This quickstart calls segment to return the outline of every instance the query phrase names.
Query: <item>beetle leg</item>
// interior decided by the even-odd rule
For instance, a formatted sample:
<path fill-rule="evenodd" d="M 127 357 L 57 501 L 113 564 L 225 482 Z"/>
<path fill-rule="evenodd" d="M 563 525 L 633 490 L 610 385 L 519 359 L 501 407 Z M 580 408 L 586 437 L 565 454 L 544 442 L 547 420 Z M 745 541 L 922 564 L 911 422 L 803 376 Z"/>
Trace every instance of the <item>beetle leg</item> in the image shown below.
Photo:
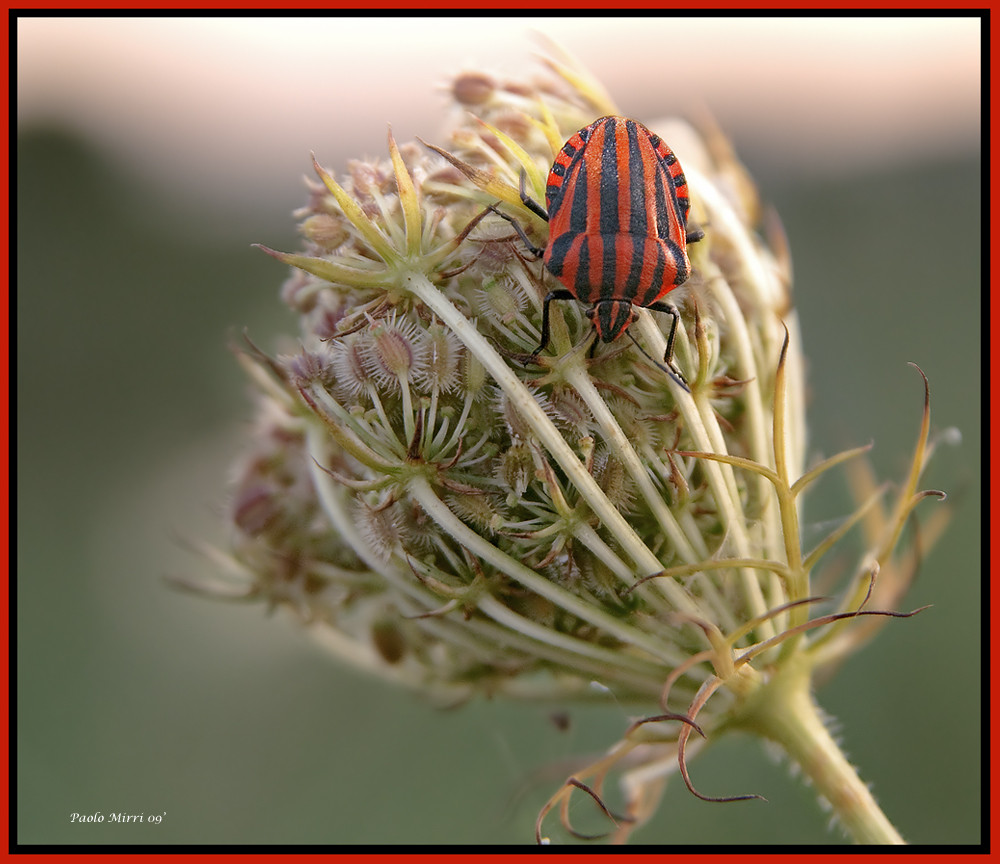
<path fill-rule="evenodd" d="M 532 352 L 531 356 L 536 357 L 548 344 L 550 336 L 549 325 L 549 309 L 550 303 L 554 300 L 558 300 L 575 299 L 575 296 L 567 290 L 558 290 L 550 292 L 544 299 L 543 306 L 541 340 L 540 345 Z"/>
<path fill-rule="evenodd" d="M 669 303 L 662 301 L 657 301 L 646 307 L 652 311 L 657 311 L 665 313 L 671 316 L 672 320 L 671 326 L 666 343 L 666 350 L 664 356 L 664 362 L 669 365 L 672 365 L 672 359 L 675 335 L 680 315 L 676 307 Z"/>
<path fill-rule="evenodd" d="M 526 193 L 526 171 L 522 168 L 519 179 L 519 192 L 522 203 L 534 213 L 547 222 L 549 219 L 548 213 Z"/>
<path fill-rule="evenodd" d="M 686 232 L 686 243 L 690 243 L 699 241 L 704 238 L 705 232 L 699 228 L 694 228 Z"/>
<path fill-rule="evenodd" d="M 529 252 L 534 258 L 540 258 L 544 253 L 544 249 L 533 245 L 528 238 L 524 230 L 518 222 L 512 217 L 502 212 L 494 205 L 489 205 L 487 209 L 493 212 L 510 223 L 520 239 L 524 244 Z"/>
<path fill-rule="evenodd" d="M 667 339 L 664 360 L 668 372 L 685 390 L 690 391 L 686 381 L 672 360 L 675 337 L 680 316 L 679 311 L 672 304 L 662 301 L 657 301 L 645 308 L 665 313 L 670 315 L 672 319 L 670 330 Z"/>
<path fill-rule="evenodd" d="M 588 358 L 592 359 L 595 355 L 597 346 L 600 341 L 600 337 L 595 326 L 593 330 L 594 339 L 588 351 Z"/>

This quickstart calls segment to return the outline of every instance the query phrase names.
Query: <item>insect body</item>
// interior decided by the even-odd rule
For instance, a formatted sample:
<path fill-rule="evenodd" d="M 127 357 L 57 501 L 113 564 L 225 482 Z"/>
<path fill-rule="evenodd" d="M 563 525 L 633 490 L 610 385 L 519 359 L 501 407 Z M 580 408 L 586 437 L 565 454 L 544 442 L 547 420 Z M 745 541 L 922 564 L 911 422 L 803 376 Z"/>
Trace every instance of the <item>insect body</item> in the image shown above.
<path fill-rule="evenodd" d="M 532 253 L 543 258 L 544 265 L 566 288 L 550 292 L 544 299 L 541 343 L 533 354 L 537 355 L 549 342 L 549 304 L 554 300 L 575 299 L 590 306 L 587 313 L 601 342 L 609 343 L 626 333 L 637 317 L 633 305 L 663 312 L 673 316 L 664 361 L 670 367 L 679 312 L 661 298 L 688 279 L 691 269 L 685 244 L 703 238 L 703 231 L 688 231 L 687 220 L 690 205 L 686 180 L 680 165 L 670 148 L 641 124 L 631 119 L 611 116 L 598 119 L 569 138 L 555 158 L 547 179 L 545 210 L 525 193 L 523 171 L 520 191 L 523 204 L 549 223 L 549 240 L 544 250 L 531 245 L 521 227 L 504 213 Z M 668 373 L 686 387 L 678 371 L 668 368 Z"/>

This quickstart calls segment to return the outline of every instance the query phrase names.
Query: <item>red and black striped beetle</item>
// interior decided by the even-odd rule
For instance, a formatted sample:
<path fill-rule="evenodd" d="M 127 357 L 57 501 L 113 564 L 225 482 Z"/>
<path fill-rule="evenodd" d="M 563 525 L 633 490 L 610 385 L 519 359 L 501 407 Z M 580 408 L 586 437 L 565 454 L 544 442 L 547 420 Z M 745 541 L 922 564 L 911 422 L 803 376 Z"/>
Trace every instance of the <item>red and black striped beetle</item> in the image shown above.
<path fill-rule="evenodd" d="M 703 231 L 688 229 L 689 200 L 687 182 L 676 156 L 660 138 L 635 120 L 606 115 L 570 136 L 555 158 L 547 178 L 545 210 L 527 195 L 523 170 L 520 181 L 520 197 L 525 206 L 550 224 L 549 239 L 544 249 L 531 244 L 520 225 L 509 216 L 491 208 L 513 225 L 523 243 L 566 288 L 550 292 L 544 297 L 541 342 L 532 357 L 544 349 L 549 341 L 549 304 L 554 300 L 575 299 L 591 306 L 587 311 L 598 339 L 608 344 L 624 334 L 636 341 L 628 329 L 637 318 L 633 305 L 669 314 L 673 318 L 664 355 L 665 370 L 687 390 L 686 382 L 672 364 L 673 343 L 679 318 L 678 309 L 661 298 L 686 281 L 692 272 L 685 245 L 703 238 Z"/>

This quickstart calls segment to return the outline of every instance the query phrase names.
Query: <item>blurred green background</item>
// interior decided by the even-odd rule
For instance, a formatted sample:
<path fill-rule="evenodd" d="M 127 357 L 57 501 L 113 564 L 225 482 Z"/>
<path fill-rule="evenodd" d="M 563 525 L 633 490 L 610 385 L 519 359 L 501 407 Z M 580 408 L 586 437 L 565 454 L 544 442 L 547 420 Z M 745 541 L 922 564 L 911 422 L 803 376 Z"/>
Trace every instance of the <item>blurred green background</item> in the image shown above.
<path fill-rule="evenodd" d="M 297 327 L 277 297 L 285 270 L 248 246 L 298 247 L 290 211 L 306 199 L 300 180 L 313 147 L 335 168 L 354 156 L 381 154 L 399 89 L 372 118 L 355 110 L 357 93 L 313 81 L 324 115 L 351 131 L 301 145 L 294 168 L 281 161 L 243 172 L 238 186 L 191 168 L 192 183 L 164 153 L 132 152 L 51 105 L 32 114 L 27 44 L 19 56 L 19 132 L 17 142 L 17 332 L 16 837 L 21 844 L 373 844 L 531 843 L 535 812 L 567 773 L 567 759 L 604 749 L 618 738 L 630 716 L 621 706 L 571 711 L 571 726 L 560 732 L 549 716 L 560 706 L 478 702 L 448 712 L 336 666 L 283 616 L 253 605 L 214 603 L 170 590 L 163 577 L 213 575 L 191 543 L 223 542 L 227 469 L 241 449 L 252 413 L 248 387 L 226 346 L 246 328 L 258 344 L 272 349 Z M 961 443 L 939 448 L 923 486 L 948 490 L 954 517 L 946 535 L 926 557 L 906 607 L 935 604 L 918 618 L 894 621 L 817 696 L 837 721 L 844 748 L 903 835 L 912 843 L 973 844 L 981 839 L 981 390 L 982 338 L 979 117 L 935 149 L 889 150 L 874 158 L 805 159 L 796 141 L 768 137 L 745 106 L 780 100 L 729 72 L 743 113 L 705 83 L 710 104 L 787 228 L 793 253 L 796 297 L 809 362 L 811 454 L 826 454 L 870 441 L 879 477 L 902 479 L 920 422 L 922 382 L 906 361 L 918 362 L 931 381 L 933 428 L 961 430 Z M 691 765 L 698 787 L 711 793 L 760 792 L 770 803 L 707 804 L 672 782 L 657 817 L 634 837 L 637 844 L 843 843 L 807 789 L 751 739 L 732 737 L 710 748 Z M 296 147 L 302 134 L 281 104 L 280 80 L 269 94 L 240 83 L 243 72 L 280 61 L 260 35 L 257 50 L 225 69 L 235 98 L 257 100 L 259 125 L 236 130 L 248 142 L 268 127 L 286 125 Z M 609 84 L 623 111 L 646 120 L 675 109 L 668 89 Z M 456 38 L 429 40 L 434 80 L 446 81 L 476 49 Z M 806 515 L 818 525 L 847 509 L 844 486 L 832 475 L 808 498 Z M 432 139 L 444 123 L 443 95 L 402 93 L 425 113 L 412 132 Z M 160 825 L 73 824 L 71 813 L 166 814 Z M 327 57 L 328 75 L 347 83 L 356 70 L 348 57 Z M 568 48 L 587 57 L 590 30 L 569 28 Z M 130 44 L 117 61 L 126 73 L 138 67 L 142 45 Z M 500 66 L 513 79 L 535 73 L 514 58 Z M 857 140 L 858 154 L 885 134 L 876 124 Z M 585 827 L 599 827 L 582 798 L 575 805 Z M 802 57 L 777 55 L 791 78 Z M 149 116 L 171 125 L 150 94 Z M 503 32 L 485 53 L 504 58 Z M 206 148 L 227 133 L 205 129 Z M 816 80 L 837 76 L 837 68 L 819 69 Z M 741 33 L 739 19 L 716 25 Z"/>

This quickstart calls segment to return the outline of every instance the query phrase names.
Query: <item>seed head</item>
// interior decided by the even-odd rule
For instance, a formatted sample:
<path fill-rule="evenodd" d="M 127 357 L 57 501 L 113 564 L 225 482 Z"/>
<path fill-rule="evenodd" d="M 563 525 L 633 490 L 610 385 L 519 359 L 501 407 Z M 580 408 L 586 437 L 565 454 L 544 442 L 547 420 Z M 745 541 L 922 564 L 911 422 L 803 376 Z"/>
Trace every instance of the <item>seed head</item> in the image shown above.
<path fill-rule="evenodd" d="M 450 91 L 466 112 L 441 146 L 399 146 L 389 135 L 387 160 L 350 162 L 343 177 L 313 161 L 317 178 L 299 215 L 305 247 L 299 254 L 263 250 L 294 268 L 281 296 L 301 320 L 301 352 L 275 361 L 252 349 L 241 357 L 263 394 L 251 454 L 239 464 L 231 505 L 233 565 L 248 579 L 247 592 L 337 632 L 329 642 L 354 662 L 447 701 L 479 695 L 591 701 L 597 692 L 634 707 L 639 717 L 608 756 L 571 776 L 541 816 L 577 790 L 596 800 L 607 772 L 621 767 L 628 820 L 615 820 L 618 840 L 653 813 L 664 775 L 675 768 L 694 792 L 686 763 L 701 739 L 737 727 L 776 741 L 801 761 L 824 796 L 841 801 L 831 775 L 862 803 L 868 791 L 841 765 L 833 739 L 823 740 L 820 772 L 782 736 L 796 723 L 817 741 L 826 732 L 808 695 L 813 676 L 837 666 L 886 621 L 912 578 L 914 557 L 894 552 L 901 526 L 922 496 L 916 484 L 929 452 L 926 413 L 910 473 L 895 504 L 885 505 L 885 490 L 860 474 L 858 510 L 813 549 L 801 548 L 799 508 L 803 491 L 836 465 L 861 459 L 863 448 L 805 466 L 804 362 L 786 243 L 728 142 L 712 127 L 700 134 L 678 119 L 649 123 L 682 163 L 691 199 L 690 224 L 704 229 L 704 239 L 688 246 L 693 275 L 667 298 L 681 310 L 672 356 L 688 387 L 661 364 L 670 318 L 640 308 L 626 338 L 595 345 L 585 303 L 551 303 L 550 343 L 539 352 L 544 298 L 557 284 L 522 242 L 545 246 L 550 228 L 518 191 L 543 204 L 548 169 L 566 139 L 602 114 L 617 113 L 607 94 L 580 69 L 552 59 L 550 75 L 530 86 L 463 72 Z M 810 582 L 825 569 L 826 553 L 853 525 L 863 526 L 869 547 L 831 598 L 814 597 Z M 870 807 L 861 818 L 839 814 L 862 839 Z"/>

